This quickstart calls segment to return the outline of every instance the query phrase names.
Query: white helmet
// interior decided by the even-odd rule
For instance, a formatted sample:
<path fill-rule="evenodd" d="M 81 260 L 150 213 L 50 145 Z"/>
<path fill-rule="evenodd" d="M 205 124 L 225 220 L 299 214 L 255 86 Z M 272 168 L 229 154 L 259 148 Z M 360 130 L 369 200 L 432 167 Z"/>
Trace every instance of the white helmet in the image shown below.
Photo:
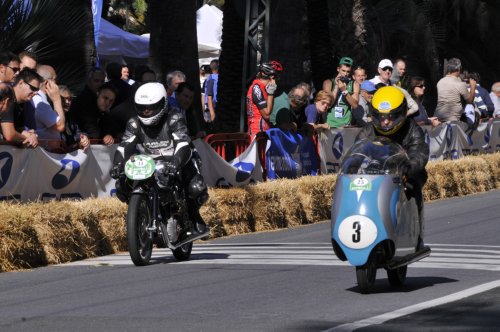
<path fill-rule="evenodd" d="M 167 107 L 167 94 L 163 84 L 155 82 L 150 82 L 142 85 L 138 88 L 135 94 L 134 101 L 139 120 L 146 126 L 157 124 L 160 119 L 164 114 Z"/>

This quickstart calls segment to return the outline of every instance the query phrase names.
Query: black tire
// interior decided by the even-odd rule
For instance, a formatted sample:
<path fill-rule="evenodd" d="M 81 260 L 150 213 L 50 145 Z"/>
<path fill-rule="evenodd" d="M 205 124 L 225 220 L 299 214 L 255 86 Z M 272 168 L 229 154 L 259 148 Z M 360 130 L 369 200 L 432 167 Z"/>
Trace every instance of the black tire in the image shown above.
<path fill-rule="evenodd" d="M 402 286 L 404 283 L 406 279 L 407 271 L 407 266 L 404 266 L 391 270 L 388 269 L 387 272 L 388 279 L 391 286 Z"/>
<path fill-rule="evenodd" d="M 190 242 L 176 249 L 172 250 L 172 252 L 174 256 L 177 261 L 184 261 L 189 259 L 191 254 L 193 244 L 194 243 Z"/>
<path fill-rule="evenodd" d="M 370 257 L 368 261 L 365 265 L 356 267 L 356 276 L 359 290 L 362 294 L 366 294 L 370 293 L 372 289 L 376 279 L 376 275 L 377 269 L 373 257 Z"/>
<path fill-rule="evenodd" d="M 132 195 L 132 196 L 129 202 L 127 216 L 127 237 L 130 256 L 133 262 L 137 266 L 144 266 L 149 263 L 152 253 L 153 241 L 150 239 L 148 229 L 151 216 L 148 200 L 144 195 Z"/>

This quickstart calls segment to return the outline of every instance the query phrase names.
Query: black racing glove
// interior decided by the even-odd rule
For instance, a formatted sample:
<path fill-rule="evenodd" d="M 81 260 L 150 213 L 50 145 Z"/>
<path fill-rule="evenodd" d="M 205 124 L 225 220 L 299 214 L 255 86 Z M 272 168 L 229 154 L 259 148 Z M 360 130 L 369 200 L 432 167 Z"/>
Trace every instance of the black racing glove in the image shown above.
<path fill-rule="evenodd" d="M 124 170 L 122 162 L 119 162 L 113 166 L 110 171 L 110 175 L 113 179 L 117 179 L 122 175 Z"/>

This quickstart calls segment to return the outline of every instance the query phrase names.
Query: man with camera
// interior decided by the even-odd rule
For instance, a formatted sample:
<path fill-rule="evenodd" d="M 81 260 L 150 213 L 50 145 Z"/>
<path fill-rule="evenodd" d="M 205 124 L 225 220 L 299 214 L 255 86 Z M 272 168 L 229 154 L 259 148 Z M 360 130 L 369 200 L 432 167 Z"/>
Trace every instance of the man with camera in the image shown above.
<path fill-rule="evenodd" d="M 360 88 L 358 83 L 351 78 L 351 71 L 353 63 L 352 59 L 348 57 L 342 57 L 339 62 L 337 69 L 337 75 L 335 78 L 326 80 L 323 83 L 323 90 L 332 92 L 333 98 L 333 107 L 328 111 L 327 118 L 327 124 L 332 128 L 339 128 L 350 125 L 351 123 L 352 114 L 351 109 L 358 106 Z"/>

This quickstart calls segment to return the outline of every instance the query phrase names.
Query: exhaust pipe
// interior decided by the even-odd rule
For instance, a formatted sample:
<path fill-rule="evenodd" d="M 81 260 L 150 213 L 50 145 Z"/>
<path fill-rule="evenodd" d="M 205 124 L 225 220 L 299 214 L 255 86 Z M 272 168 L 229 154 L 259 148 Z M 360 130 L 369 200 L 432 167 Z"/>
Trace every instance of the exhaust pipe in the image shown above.
<path fill-rule="evenodd" d="M 387 268 L 391 270 L 407 265 L 420 260 L 424 258 L 429 256 L 431 254 L 431 250 L 429 246 L 424 246 L 424 247 L 414 253 L 407 255 L 400 259 L 396 261 L 393 261 L 387 265 Z"/>

